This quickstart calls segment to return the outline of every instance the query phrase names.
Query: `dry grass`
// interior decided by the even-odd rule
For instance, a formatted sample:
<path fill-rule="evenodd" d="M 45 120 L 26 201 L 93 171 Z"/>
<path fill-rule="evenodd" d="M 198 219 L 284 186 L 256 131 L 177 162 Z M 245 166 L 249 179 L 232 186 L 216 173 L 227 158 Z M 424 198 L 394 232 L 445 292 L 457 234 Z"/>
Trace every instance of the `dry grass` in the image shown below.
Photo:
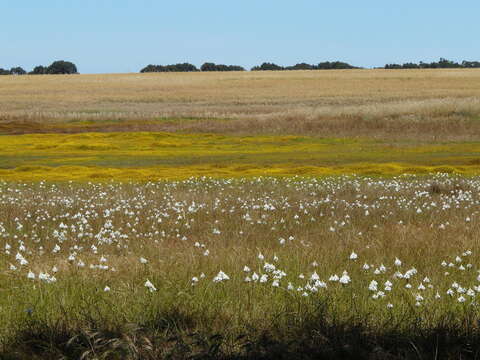
<path fill-rule="evenodd" d="M 422 140 L 474 140 L 480 135 L 480 70 L 406 70 L 398 71 L 376 70 L 205 73 L 116 74 L 106 75 L 0 77 L 0 131 L 8 133 L 43 132 L 119 131 L 159 131 L 210 132 L 236 134 L 299 134 L 317 136 L 369 136 L 388 139 L 408 138 Z"/>

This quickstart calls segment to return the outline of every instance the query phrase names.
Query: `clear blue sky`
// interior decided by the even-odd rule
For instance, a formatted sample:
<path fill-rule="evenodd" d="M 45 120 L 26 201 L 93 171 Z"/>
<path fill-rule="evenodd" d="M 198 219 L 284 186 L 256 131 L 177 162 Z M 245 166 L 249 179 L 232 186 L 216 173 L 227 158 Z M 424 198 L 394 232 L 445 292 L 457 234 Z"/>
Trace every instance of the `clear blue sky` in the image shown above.
<path fill-rule="evenodd" d="M 431 61 L 444 57 L 453 60 L 480 60 L 480 32 L 479 27 L 480 1 L 422 0 L 379 1 L 353 0 L 336 1 L 310 0 L 167 0 L 0 0 L 0 67 L 8 68 L 19 65 L 28 70 L 39 64 L 49 65 L 53 60 L 61 59 L 73 61 L 81 73 L 136 72 L 149 63 L 162 64 L 190 62 L 198 66 L 206 61 L 241 65 L 249 68 L 264 61 L 269 61 L 284 65 L 300 62 L 316 63 L 329 60 L 340 60 L 364 67 L 383 66 L 386 62 Z"/>

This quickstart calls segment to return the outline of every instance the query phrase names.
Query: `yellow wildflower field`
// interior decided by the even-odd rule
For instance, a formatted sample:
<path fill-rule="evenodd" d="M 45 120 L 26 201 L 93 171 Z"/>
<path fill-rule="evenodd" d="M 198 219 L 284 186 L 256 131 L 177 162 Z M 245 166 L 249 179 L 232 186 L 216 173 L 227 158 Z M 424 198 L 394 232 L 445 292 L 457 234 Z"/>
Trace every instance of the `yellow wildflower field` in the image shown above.
<path fill-rule="evenodd" d="M 435 144 L 419 144 L 408 142 L 398 142 L 394 143 L 368 139 L 349 139 L 321 138 L 302 136 L 231 136 L 211 134 L 187 134 L 151 132 L 51 134 L 9 135 L 0 137 L 0 178 L 12 180 L 92 180 L 97 179 L 136 180 L 180 179 L 195 176 L 229 177 L 291 175 L 315 176 L 340 174 L 395 175 L 406 173 L 422 174 L 436 172 L 459 173 L 473 175 L 480 173 L 480 142 L 455 142 Z"/>

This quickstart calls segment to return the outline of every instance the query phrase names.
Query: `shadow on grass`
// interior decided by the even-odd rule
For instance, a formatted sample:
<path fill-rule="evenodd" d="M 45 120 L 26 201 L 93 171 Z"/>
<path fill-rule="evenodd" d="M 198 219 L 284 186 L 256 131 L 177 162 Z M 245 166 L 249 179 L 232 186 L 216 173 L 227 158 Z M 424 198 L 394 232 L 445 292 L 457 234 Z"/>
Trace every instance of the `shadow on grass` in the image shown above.
<path fill-rule="evenodd" d="M 199 328 L 194 317 L 177 310 L 160 313 L 144 324 L 129 324 L 113 325 L 93 323 L 84 328 L 69 328 L 66 323 L 49 324 L 37 319 L 30 319 L 24 323 L 10 340 L 2 345 L 0 359 L 196 359 L 260 359 L 264 360 L 283 359 L 367 359 L 371 360 L 396 359 L 477 359 L 480 355 L 480 333 L 472 326 L 452 326 L 447 322 L 434 328 L 426 329 L 413 325 L 407 330 L 372 330 L 356 318 L 341 322 L 324 321 L 324 316 L 315 316 L 305 320 L 286 322 L 282 319 L 270 324 L 270 328 L 258 329 L 246 327 L 243 334 L 232 336 L 227 328 L 224 333 L 215 333 L 210 330 Z"/>

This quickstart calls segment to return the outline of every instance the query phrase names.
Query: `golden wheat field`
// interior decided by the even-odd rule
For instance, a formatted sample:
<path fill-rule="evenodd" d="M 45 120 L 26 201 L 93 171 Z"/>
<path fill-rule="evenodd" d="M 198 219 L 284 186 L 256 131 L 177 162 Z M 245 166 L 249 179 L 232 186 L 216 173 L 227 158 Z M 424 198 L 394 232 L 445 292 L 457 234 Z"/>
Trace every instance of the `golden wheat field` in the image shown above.
<path fill-rule="evenodd" d="M 392 71 L 380 70 L 367 70 L 203 73 L 112 74 L 106 75 L 40 76 L 3 76 L 0 80 L 0 132 L 15 132 L 144 131 L 212 132 L 234 134 L 298 134 L 316 136 L 372 136 L 382 138 L 411 138 L 423 140 L 474 140 L 479 133 L 480 91 L 480 71 L 475 69 L 419 70 Z"/>
<path fill-rule="evenodd" d="M 127 74 L 53 76 L 0 76 L 0 358 L 10 359 L 377 359 L 478 358 L 480 347 L 480 70 L 376 70 Z"/>

